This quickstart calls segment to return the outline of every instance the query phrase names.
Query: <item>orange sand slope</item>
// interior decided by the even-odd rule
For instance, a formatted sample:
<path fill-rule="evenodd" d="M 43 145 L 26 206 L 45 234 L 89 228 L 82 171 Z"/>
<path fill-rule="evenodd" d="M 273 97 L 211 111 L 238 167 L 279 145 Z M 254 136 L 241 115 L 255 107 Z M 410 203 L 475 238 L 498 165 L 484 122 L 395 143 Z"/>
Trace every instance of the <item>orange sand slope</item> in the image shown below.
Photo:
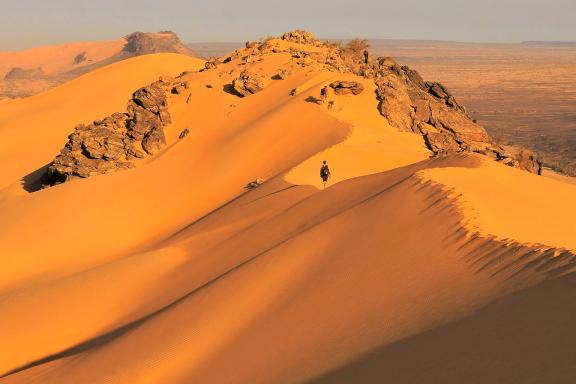
<path fill-rule="evenodd" d="M 37 47 L 22 51 L 8 51 L 0 52 L 0 78 L 3 78 L 7 72 L 16 67 L 27 69 L 41 67 L 45 74 L 52 74 L 65 72 L 98 62 L 115 54 L 120 52 L 126 43 L 126 39 L 122 38 L 116 40 L 106 41 L 84 42 L 72 43 L 54 46 L 47 46 Z M 86 60 L 78 64 L 74 63 L 74 57 L 84 51 Z"/>
<path fill-rule="evenodd" d="M 186 70 L 195 70 L 203 66 L 203 61 L 184 55 L 166 53 L 140 56 L 126 60 L 98 69 L 44 93 L 24 99 L 6 101 L 0 110 L 0 162 L 3 168 L 0 174 L 0 188 L 36 170 L 50 162 L 59 151 L 76 124 L 83 122 L 89 122 L 125 108 L 126 102 L 134 90 L 156 80 L 163 75 L 176 75 Z"/>
<path fill-rule="evenodd" d="M 167 127 L 168 148 L 151 160 L 129 170 L 78 180 L 28 194 L 19 181 L 38 166 L 48 163 L 56 152 L 43 147 L 62 145 L 67 132 L 56 121 L 43 127 L 43 141 L 16 141 L 0 164 L 22 161 L 21 153 L 41 153 L 25 167 L 2 169 L 4 189 L 0 191 L 0 314 L 0 383 L 263 383 L 388 381 L 397 383 L 448 382 L 574 382 L 574 331 L 567 325 L 573 312 L 574 289 L 568 289 L 576 261 L 574 185 L 536 176 L 484 160 L 480 155 L 462 155 L 431 159 L 419 135 L 395 132 L 378 113 L 369 81 L 320 69 L 295 65 L 289 54 L 280 53 L 243 66 L 234 60 L 213 70 L 183 75 L 191 83 L 187 94 L 170 95 L 171 125 Z M 313 102 L 323 84 L 347 77 L 364 83 L 367 91 L 358 96 L 333 96 L 337 106 L 332 112 Z M 271 80 L 263 91 L 242 99 L 232 94 L 228 85 L 247 65 Z M 127 66 L 117 72 L 105 67 L 98 82 L 114 85 L 139 68 Z M 321 159 L 328 159 L 335 178 L 326 190 L 318 189 L 318 170 Z M 91 120 L 89 109 L 109 113 L 107 97 L 97 97 L 76 118 Z M 17 135 L 25 125 L 15 116 L 0 126 L 1 135 Z M 68 94 L 65 86 L 37 97 L 56 104 Z M 20 118 L 41 112 L 40 103 L 31 102 Z M 281 67 L 291 69 L 285 81 L 270 79 Z M 161 63 L 178 67 L 179 55 L 162 56 Z M 250 192 L 244 185 L 259 177 L 267 182 Z M 536 347 L 548 334 L 554 337 L 544 350 Z M 191 131 L 184 140 L 177 139 L 184 127 Z M 446 359 L 442 359 L 444 339 L 448 342 Z M 500 348 L 509 354 L 495 360 Z M 59 137 L 53 145 L 50 132 Z M 530 310 L 547 310 L 546 316 Z"/>

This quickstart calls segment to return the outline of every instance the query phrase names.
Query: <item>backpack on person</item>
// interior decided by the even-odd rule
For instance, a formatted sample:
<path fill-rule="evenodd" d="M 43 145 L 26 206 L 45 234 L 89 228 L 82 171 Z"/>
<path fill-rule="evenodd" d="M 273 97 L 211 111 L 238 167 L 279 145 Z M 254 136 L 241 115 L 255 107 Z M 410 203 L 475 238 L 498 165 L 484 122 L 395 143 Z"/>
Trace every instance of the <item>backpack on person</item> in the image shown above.
<path fill-rule="evenodd" d="M 320 173 L 320 177 L 323 179 L 328 179 L 330 172 L 328 167 L 325 163 L 321 168 Z"/>

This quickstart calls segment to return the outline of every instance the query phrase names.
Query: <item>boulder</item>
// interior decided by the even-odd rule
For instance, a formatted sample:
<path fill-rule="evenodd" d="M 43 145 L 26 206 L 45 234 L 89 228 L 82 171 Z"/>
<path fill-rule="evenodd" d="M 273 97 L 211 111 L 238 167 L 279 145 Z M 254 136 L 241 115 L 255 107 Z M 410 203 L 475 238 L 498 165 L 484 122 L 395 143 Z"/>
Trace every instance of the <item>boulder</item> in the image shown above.
<path fill-rule="evenodd" d="M 258 187 L 264 183 L 264 180 L 260 178 L 258 178 L 246 184 L 245 188 L 248 189 L 254 189 Z"/>
<path fill-rule="evenodd" d="M 205 69 L 213 69 L 218 67 L 222 63 L 218 58 L 212 57 L 207 61 L 205 63 Z"/>
<path fill-rule="evenodd" d="M 332 83 L 331 82 L 330 87 L 333 88 L 336 95 L 346 95 L 348 94 L 357 95 L 363 92 L 364 88 L 362 84 L 358 82 L 348 81 L 336 81 Z"/>
<path fill-rule="evenodd" d="M 148 154 L 153 155 L 157 153 L 166 145 L 166 141 L 163 129 L 161 128 L 156 128 L 148 131 L 144 136 L 142 142 L 142 147 Z"/>
<path fill-rule="evenodd" d="M 232 85 L 235 91 L 239 96 L 244 97 L 258 92 L 262 90 L 265 86 L 264 79 L 261 75 L 245 70 L 241 72 L 239 77 L 233 80 Z"/>

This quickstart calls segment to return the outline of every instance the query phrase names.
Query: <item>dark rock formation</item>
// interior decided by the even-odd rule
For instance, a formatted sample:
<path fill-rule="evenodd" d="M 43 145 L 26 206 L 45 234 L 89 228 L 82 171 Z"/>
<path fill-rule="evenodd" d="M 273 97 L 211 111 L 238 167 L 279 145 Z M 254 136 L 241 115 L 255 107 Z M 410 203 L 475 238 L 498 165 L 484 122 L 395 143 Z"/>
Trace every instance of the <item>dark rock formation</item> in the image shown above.
<path fill-rule="evenodd" d="M 239 77 L 233 80 L 232 85 L 235 92 L 239 95 L 243 97 L 256 93 L 262 90 L 265 86 L 264 79 L 261 75 L 245 70 L 241 72 Z"/>
<path fill-rule="evenodd" d="M 136 91 L 129 102 L 126 113 L 115 113 L 102 120 L 86 125 L 80 124 L 68 138 L 68 142 L 48 168 L 42 179 L 43 186 L 49 186 L 67 181 L 74 177 L 88 177 L 134 166 L 134 161 L 157 153 L 166 145 L 163 127 L 171 121 L 168 110 L 167 95 L 168 91 L 180 85 L 169 79 L 163 79 Z"/>
<path fill-rule="evenodd" d="M 445 87 L 438 83 L 424 82 L 420 76 L 414 71 L 405 66 L 400 68 L 392 59 L 380 60 L 375 81 L 377 88 L 377 95 L 380 101 L 379 109 L 381 114 L 386 117 L 390 124 L 403 131 L 410 131 L 423 135 L 426 144 L 434 154 L 446 154 L 464 151 L 478 152 L 500 160 L 508 157 L 505 150 L 494 143 L 485 130 L 471 119 Z"/>
<path fill-rule="evenodd" d="M 32 79 L 36 79 L 41 78 L 45 75 L 43 69 L 39 67 L 27 69 L 18 67 L 15 67 L 5 74 L 4 80 L 11 80 Z"/>
<path fill-rule="evenodd" d="M 163 32 L 151 33 L 135 32 L 126 36 L 126 43 L 122 51 L 130 56 L 134 56 L 154 53 L 167 52 L 186 54 L 193 55 L 193 52 L 181 42 L 176 34 L 170 31 L 161 31 Z"/>
<path fill-rule="evenodd" d="M 330 84 L 330 87 L 333 88 L 336 95 L 346 95 L 348 94 L 357 95 L 363 92 L 364 88 L 362 84 L 358 82 L 346 81 L 337 81 Z"/>

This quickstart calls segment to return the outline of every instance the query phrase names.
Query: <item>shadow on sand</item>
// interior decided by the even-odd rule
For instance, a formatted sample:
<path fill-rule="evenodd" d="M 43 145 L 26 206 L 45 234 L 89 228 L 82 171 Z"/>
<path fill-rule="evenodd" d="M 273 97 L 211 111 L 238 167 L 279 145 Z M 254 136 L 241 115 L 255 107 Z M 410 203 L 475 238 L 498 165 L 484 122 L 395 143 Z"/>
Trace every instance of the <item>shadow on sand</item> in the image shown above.
<path fill-rule="evenodd" d="M 41 179 L 44 174 L 49 166 L 49 164 L 47 164 L 42 167 L 36 170 L 25 176 L 21 180 L 21 184 L 24 190 L 30 193 L 36 192 L 42 188 L 42 184 Z"/>
<path fill-rule="evenodd" d="M 432 383 L 454 384 L 459 383 L 576 383 L 576 372 L 574 368 L 574 351 L 576 347 L 573 325 L 576 308 L 576 274 L 570 274 L 509 295 L 485 307 L 469 317 L 414 336 L 385 347 L 357 361 L 311 381 L 318 384 L 339 383 L 374 383 L 387 382 L 401 384 Z"/>

